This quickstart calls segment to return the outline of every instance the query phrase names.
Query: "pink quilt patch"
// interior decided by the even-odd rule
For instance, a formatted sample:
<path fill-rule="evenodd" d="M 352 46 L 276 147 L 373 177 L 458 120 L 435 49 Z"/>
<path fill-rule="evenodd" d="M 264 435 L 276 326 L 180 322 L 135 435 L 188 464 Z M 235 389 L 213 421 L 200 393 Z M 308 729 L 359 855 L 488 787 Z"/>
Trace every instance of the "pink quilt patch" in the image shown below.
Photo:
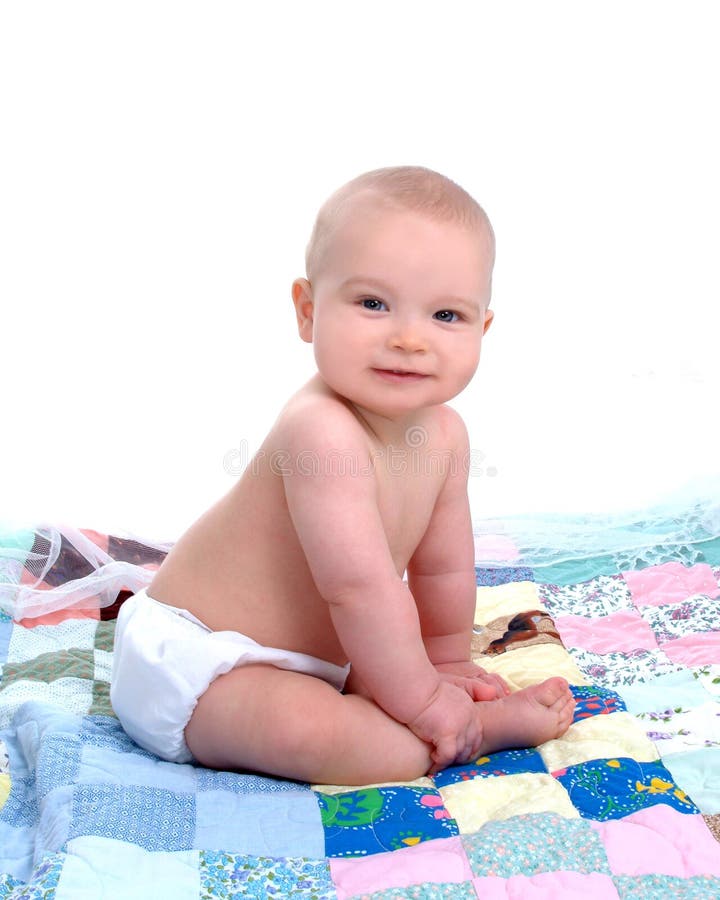
<path fill-rule="evenodd" d="M 715 598 L 720 591 L 717 581 L 710 566 L 705 563 L 701 563 L 688 567 L 678 562 L 669 562 L 637 571 L 625 571 L 623 575 L 632 595 L 633 602 L 638 606 L 651 605 L 655 606 L 682 601 L 695 594 L 701 593 Z"/>
<path fill-rule="evenodd" d="M 362 859 L 333 859 L 329 861 L 331 873 L 340 900 L 354 896 L 392 888 L 406 888 L 424 881 L 459 883 L 470 881 L 473 876 L 466 853 L 459 837 L 434 840 L 406 849 L 373 855 Z"/>
<path fill-rule="evenodd" d="M 630 652 L 637 649 L 650 650 L 658 650 L 658 643 L 651 628 L 635 610 L 623 610 L 607 616 L 596 618 L 573 615 L 553 618 L 565 646 L 590 650 L 600 654 L 615 652 Z"/>
<path fill-rule="evenodd" d="M 664 643 L 662 648 L 665 653 L 673 662 L 693 667 L 716 664 L 720 663 L 720 632 L 708 632 L 710 633 L 693 634 Z"/>
<path fill-rule="evenodd" d="M 476 560 L 492 560 L 496 562 L 500 562 L 513 561 L 518 559 L 519 553 L 518 548 L 514 541 L 507 537 L 502 535 L 478 535 L 474 537 L 475 557 Z"/>
<path fill-rule="evenodd" d="M 616 875 L 638 876 L 655 873 L 679 877 L 690 877 L 696 875 L 720 875 L 720 856 L 717 843 L 700 815 L 683 814 L 666 805 L 660 804 L 617 820 L 589 823 L 602 839 L 612 872 Z"/>

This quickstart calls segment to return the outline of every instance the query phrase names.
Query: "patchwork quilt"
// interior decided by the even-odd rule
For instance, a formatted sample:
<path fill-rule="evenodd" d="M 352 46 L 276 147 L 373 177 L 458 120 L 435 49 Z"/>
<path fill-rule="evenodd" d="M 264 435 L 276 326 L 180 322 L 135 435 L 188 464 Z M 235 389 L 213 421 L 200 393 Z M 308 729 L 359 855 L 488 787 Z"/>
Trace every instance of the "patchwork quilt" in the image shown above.
<path fill-rule="evenodd" d="M 558 673 L 568 678 L 578 703 L 567 735 L 538 747 L 494 753 L 417 781 L 363 786 L 314 785 L 164 762 L 137 747 L 120 727 L 108 699 L 115 623 L 121 602 L 150 580 L 168 548 L 141 540 L 48 526 L 5 532 L 0 538 L 0 740 L 0 900 L 110 898 L 189 900 L 238 897 L 354 898 L 718 898 L 720 888 L 720 520 L 706 508 L 686 511 L 682 520 L 583 521 L 580 533 L 565 522 L 564 539 L 543 542 L 541 526 L 528 539 L 528 522 L 485 522 L 476 535 L 478 592 L 473 657 L 517 689 Z M 590 534 L 593 550 L 577 549 Z"/>

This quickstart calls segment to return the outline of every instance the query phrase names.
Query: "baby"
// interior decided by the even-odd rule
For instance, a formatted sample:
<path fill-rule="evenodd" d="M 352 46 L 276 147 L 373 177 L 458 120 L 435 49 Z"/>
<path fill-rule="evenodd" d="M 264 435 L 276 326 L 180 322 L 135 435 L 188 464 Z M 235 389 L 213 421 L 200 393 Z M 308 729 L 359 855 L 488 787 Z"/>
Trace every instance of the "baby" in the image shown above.
<path fill-rule="evenodd" d="M 469 660 L 476 597 L 473 544 L 467 489 L 469 443 L 462 419 L 445 404 L 467 386 L 478 366 L 482 339 L 494 316 L 489 308 L 494 251 L 494 234 L 484 211 L 461 187 L 438 173 L 417 166 L 370 171 L 343 186 L 321 207 L 306 254 L 307 277 L 293 282 L 292 294 L 300 338 L 313 344 L 318 373 L 291 397 L 241 479 L 178 540 L 148 587 L 123 604 L 117 622 L 111 700 L 123 727 L 138 744 L 166 759 L 228 770 L 253 770 L 314 783 L 357 784 L 413 779 L 500 749 L 535 745 L 560 736 L 571 723 L 574 702 L 566 681 L 558 676 L 511 694 L 500 677 L 487 674 Z"/>

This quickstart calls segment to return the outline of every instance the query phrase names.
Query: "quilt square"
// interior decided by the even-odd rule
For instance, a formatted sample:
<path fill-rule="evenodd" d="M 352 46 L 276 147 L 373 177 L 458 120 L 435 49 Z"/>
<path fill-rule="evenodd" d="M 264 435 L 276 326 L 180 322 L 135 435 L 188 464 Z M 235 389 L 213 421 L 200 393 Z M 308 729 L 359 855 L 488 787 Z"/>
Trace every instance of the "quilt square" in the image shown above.
<path fill-rule="evenodd" d="M 36 762 L 36 788 L 39 800 L 42 801 L 50 792 L 62 787 L 74 784 L 78 777 L 80 762 L 81 743 L 78 735 L 59 732 L 45 735 L 39 746 Z"/>
<path fill-rule="evenodd" d="M 715 665 L 720 664 L 720 631 L 689 635 L 666 642 L 663 646 L 663 650 L 669 659 L 678 664 L 682 664 L 691 667 L 699 667 L 705 665 Z"/>
<path fill-rule="evenodd" d="M 623 817 L 658 803 L 665 803 L 684 813 L 695 813 L 700 812 L 686 793 L 676 784 L 667 768 L 658 762 L 639 762 L 633 759 L 623 757 L 612 759 L 599 759 L 588 761 L 552 773 L 565 788 L 573 804 L 584 818 L 596 819 L 601 821 Z"/>
<path fill-rule="evenodd" d="M 191 849 L 194 843 L 196 814 L 195 797 L 189 794 L 176 794 L 156 788 L 97 784 L 77 784 L 73 792 L 71 825 L 68 840 L 87 835 L 94 835 L 132 843 L 153 851 L 177 851 Z"/>
<path fill-rule="evenodd" d="M 539 752 L 544 761 L 548 771 L 552 773 L 559 769 L 577 765 L 590 760 L 626 756 L 640 761 L 652 762 L 658 760 L 658 753 L 653 744 L 647 737 L 642 726 L 629 713 L 617 712 L 607 716 L 595 716 L 583 719 L 571 725 L 567 732 L 558 739 L 547 742 L 539 747 Z"/>
<path fill-rule="evenodd" d="M 26 628 L 18 624 L 13 627 L 8 649 L 8 662 L 17 664 L 29 661 L 46 654 L 52 654 L 62 651 L 70 651 L 80 649 L 89 650 L 93 647 L 95 631 L 97 625 L 96 621 L 85 619 L 72 619 L 50 626 L 39 625 L 33 628 Z"/>
<path fill-rule="evenodd" d="M 638 713 L 637 717 L 645 727 L 648 738 L 654 742 L 660 754 L 664 756 L 702 747 L 709 748 L 713 747 L 720 748 L 720 702 L 709 701 L 700 706 L 687 708 L 682 706 L 670 707 L 661 710 Z"/>
<path fill-rule="evenodd" d="M 331 877 L 327 861 L 301 858 L 278 858 L 244 855 L 220 851 L 201 851 L 199 857 L 200 887 L 200 900 L 230 900 L 239 896 L 271 897 L 284 898 L 301 895 L 311 900 L 336 900 L 337 896 Z"/>
<path fill-rule="evenodd" d="M 37 681 L 49 683 L 59 678 L 76 678 L 92 680 L 94 675 L 94 662 L 92 650 L 73 648 L 74 649 L 41 654 L 36 657 L 20 662 L 6 662 L 3 668 L 3 679 L 2 684 L 4 689 L 17 681 Z"/>
<path fill-rule="evenodd" d="M 570 684 L 581 685 L 589 682 L 575 663 L 574 659 L 562 645 L 557 643 L 542 643 L 525 646 L 519 651 L 490 656 L 484 655 L 474 656 L 473 660 L 488 671 L 498 674 L 505 679 L 511 688 L 519 689 L 544 681 L 550 674 L 564 677 Z"/>
<path fill-rule="evenodd" d="M 93 682 L 87 679 L 62 677 L 48 683 L 40 681 L 18 680 L 0 689 L 0 696 L 3 700 L 0 704 L 0 729 L 9 726 L 15 716 L 26 703 L 58 708 L 75 715 L 84 715 L 91 708 Z"/>
<path fill-rule="evenodd" d="M 458 834 L 457 825 L 444 805 L 442 797 L 437 791 L 418 788 L 395 786 L 362 789 L 342 794 L 317 794 L 325 833 L 326 855 L 330 857 L 350 857 L 399 849 L 432 839 L 449 837 Z"/>
<path fill-rule="evenodd" d="M 553 617 L 575 615 L 598 618 L 634 608 L 630 591 L 621 574 L 615 575 L 602 575 L 580 584 L 559 585 L 551 584 L 538 584 L 538 591 L 540 599 Z"/>
<path fill-rule="evenodd" d="M 720 665 L 710 664 L 707 664 L 693 668 L 693 676 L 706 691 L 713 696 L 720 697 Z"/>
<path fill-rule="evenodd" d="M 148 754 L 144 755 L 116 751 L 110 748 L 89 744 L 83 746 L 78 773 L 78 780 L 85 784 L 120 785 L 155 788 L 180 794 L 194 794 L 196 790 L 196 782 L 195 771 L 191 765 L 170 763 Z"/>
<path fill-rule="evenodd" d="M 104 651 L 108 653 L 113 652 L 115 629 L 116 623 L 114 619 L 107 621 L 101 621 L 97 623 L 94 639 L 94 644 L 95 650 Z"/>
<path fill-rule="evenodd" d="M 231 848 L 234 853 L 262 856 L 282 857 L 292 855 L 317 858 L 325 856 L 326 835 L 323 829 L 318 802 L 311 792 L 278 792 L 258 794 L 242 794 L 219 790 L 211 791 L 205 790 L 196 795 L 196 820 L 193 846 L 200 850 L 224 850 Z"/>
<path fill-rule="evenodd" d="M 532 569 L 525 567 L 514 567 L 510 566 L 502 567 L 487 567 L 475 566 L 476 580 L 477 586 L 496 586 L 514 582 L 534 581 Z"/>
<path fill-rule="evenodd" d="M 474 622 L 479 625 L 484 625 L 503 616 L 512 616 L 541 606 L 537 588 L 534 583 L 528 581 L 489 587 L 478 587 Z"/>
<path fill-rule="evenodd" d="M 568 818 L 576 818 L 580 815 L 573 805 L 564 787 L 551 775 L 540 773 L 527 773 L 495 778 L 479 778 L 468 781 L 454 783 L 442 788 L 440 792 L 448 811 L 456 822 L 461 835 L 480 830 L 488 821 L 506 819 L 522 814 L 552 812 Z"/>
<path fill-rule="evenodd" d="M 662 758 L 664 763 L 674 779 L 690 793 L 701 812 L 705 814 L 720 814 L 720 749 L 708 748 L 699 749 L 671 755 Z"/>
<path fill-rule="evenodd" d="M 494 656 L 541 643 L 549 643 L 562 644 L 554 622 L 544 609 L 534 609 L 508 616 L 504 616 L 482 625 L 474 625 L 471 644 L 471 654 L 473 658 L 480 655 Z"/>
<path fill-rule="evenodd" d="M 662 649 L 652 650 L 637 650 L 625 653 L 620 652 L 596 653 L 590 650 L 570 647 L 569 652 L 573 660 L 585 676 L 594 683 L 610 688 L 619 688 L 621 692 L 623 687 L 642 682 L 650 682 L 658 677 L 683 670 L 683 666 L 671 660 Z"/>
<path fill-rule="evenodd" d="M 40 900 L 46 898 L 57 897 L 56 893 L 66 857 L 64 853 L 51 853 L 44 854 L 40 862 L 33 871 L 31 879 L 27 884 L 9 876 L 0 873 L 0 897 L 4 899 L 18 897 L 29 900 Z"/>
<path fill-rule="evenodd" d="M 458 782 L 470 780 L 474 778 L 482 778 L 535 772 L 544 773 L 548 771 L 539 753 L 535 748 L 500 751 L 480 758 L 471 763 L 447 768 L 434 775 L 435 784 L 439 788 Z"/>
<path fill-rule="evenodd" d="M 378 891 L 389 889 L 410 891 L 421 882 L 431 882 L 435 885 L 468 882 L 472 879 L 472 871 L 460 836 L 430 841 L 396 851 L 374 855 L 361 859 L 334 859 L 330 861 L 330 871 L 340 897 L 366 896 Z"/>
<path fill-rule="evenodd" d="M 626 711 L 625 703 L 618 693 L 608 688 L 590 685 L 570 685 L 570 689 L 576 701 L 573 722 L 577 722 L 596 715 L 607 715 L 617 712 Z"/>
<path fill-rule="evenodd" d="M 681 707 L 690 708 L 701 705 L 708 701 L 712 696 L 705 688 L 698 677 L 690 669 L 684 668 L 678 671 L 657 678 L 652 681 L 622 688 L 622 695 L 629 712 L 637 716 L 642 712 L 661 711 L 668 708 Z"/>
<path fill-rule="evenodd" d="M 0 822 L 15 828 L 30 828 L 36 824 L 39 811 L 37 795 L 34 778 L 30 776 L 14 776 L 12 780 L 12 789 L 4 805 L 0 810 Z"/>
<path fill-rule="evenodd" d="M 656 606 L 664 604 L 681 602 L 696 594 L 705 594 L 711 597 L 716 597 L 720 591 L 717 580 L 710 566 L 704 563 L 699 563 L 688 567 L 679 562 L 668 562 L 637 571 L 628 571 L 623 574 L 631 593 L 634 604 L 639 607 L 649 605 Z"/>
<path fill-rule="evenodd" d="M 682 814 L 666 804 L 659 804 L 621 819 L 588 823 L 601 839 L 613 874 L 635 876 L 656 873 L 687 878 L 699 874 L 720 876 L 720 847 L 708 829 L 702 815 Z"/>
<path fill-rule="evenodd" d="M 645 606 L 640 608 L 640 613 L 651 629 L 660 644 L 694 634 L 720 630 L 720 599 L 699 594 L 677 603 L 658 606 Z"/>
<path fill-rule="evenodd" d="M 92 697 L 88 712 L 91 715 L 115 716 L 110 699 L 110 685 L 109 681 L 104 681 L 94 680 L 92 687 Z"/>
<path fill-rule="evenodd" d="M 567 870 L 585 873 L 600 872 L 607 874 L 611 872 L 602 842 L 586 820 L 565 818 L 555 813 L 516 816 L 508 820 L 488 822 L 479 833 L 463 835 L 461 839 L 475 876 L 493 876 L 507 878 L 517 875 L 531 875 L 559 870 Z"/>
<path fill-rule="evenodd" d="M 598 618 L 589 618 L 585 616 L 560 616 L 555 618 L 555 622 L 564 644 L 568 649 L 576 647 L 586 649 L 601 654 L 612 652 L 633 652 L 639 649 L 655 651 L 658 647 L 658 642 L 651 628 L 636 610 L 623 610 Z"/>

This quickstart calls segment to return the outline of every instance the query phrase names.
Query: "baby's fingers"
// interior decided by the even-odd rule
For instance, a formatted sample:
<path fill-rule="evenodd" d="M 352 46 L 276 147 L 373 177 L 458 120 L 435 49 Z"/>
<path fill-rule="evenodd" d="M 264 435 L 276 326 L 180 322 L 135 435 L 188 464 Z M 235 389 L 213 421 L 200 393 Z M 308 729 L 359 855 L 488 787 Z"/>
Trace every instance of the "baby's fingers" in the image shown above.
<path fill-rule="evenodd" d="M 500 676 L 496 674 L 492 673 L 488 673 L 488 677 L 497 685 L 499 697 L 508 696 L 511 692 L 507 684 L 504 679 Z"/>
<path fill-rule="evenodd" d="M 452 765 L 460 765 L 478 756 L 482 738 L 482 733 L 477 734 L 475 729 L 471 729 L 471 731 L 462 736 L 440 740 L 430 754 L 433 765 L 428 774 L 433 775 L 439 771 Z"/>
<path fill-rule="evenodd" d="M 458 743 L 456 739 L 452 738 L 440 739 L 430 754 L 433 765 L 428 774 L 433 775 L 456 762 L 459 762 L 462 755 L 462 750 L 459 751 Z"/>
<path fill-rule="evenodd" d="M 476 677 L 464 679 L 462 685 L 473 701 L 477 702 L 495 700 L 504 695 L 503 691 L 495 683 Z"/>

